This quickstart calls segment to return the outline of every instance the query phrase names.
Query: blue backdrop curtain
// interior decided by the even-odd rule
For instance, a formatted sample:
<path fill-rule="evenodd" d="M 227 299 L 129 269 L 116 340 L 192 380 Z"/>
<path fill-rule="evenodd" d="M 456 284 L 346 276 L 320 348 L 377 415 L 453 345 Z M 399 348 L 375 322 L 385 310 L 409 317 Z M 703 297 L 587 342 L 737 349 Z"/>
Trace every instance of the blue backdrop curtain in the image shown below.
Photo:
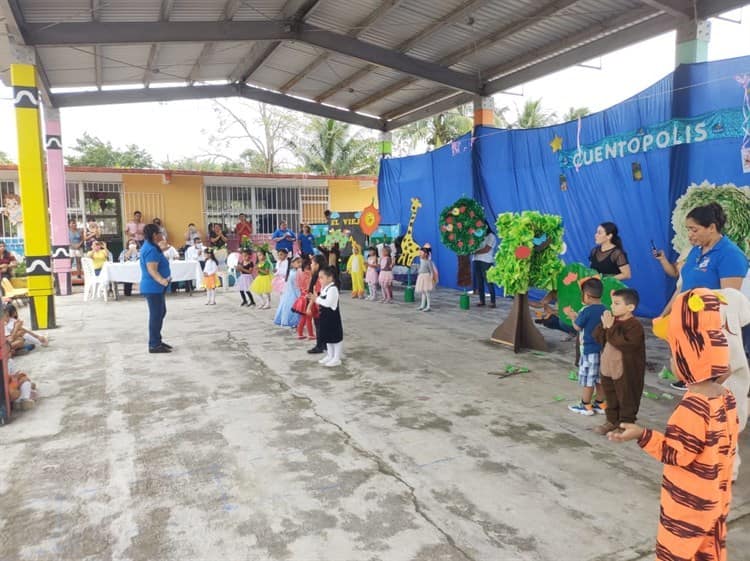
<path fill-rule="evenodd" d="M 577 146 L 578 123 L 573 122 L 539 129 L 511 130 L 477 127 L 474 140 L 466 136 L 438 150 L 419 156 L 382 161 L 379 185 L 380 209 L 384 223 L 408 224 L 410 199 L 418 196 L 423 204 L 415 224 L 414 237 L 419 244 L 428 241 L 436 248 L 434 253 L 443 285 L 456 287 L 456 256 L 439 242 L 438 217 L 442 208 L 465 194 L 471 194 L 484 206 L 493 223 L 498 213 L 531 209 L 563 216 L 567 249 L 564 261 L 587 263 L 597 225 L 608 220 L 618 224 L 634 277 L 627 283 L 641 293 L 640 314 L 650 317 L 658 315 L 675 286 L 651 255 L 650 244 L 669 250 L 673 234 L 670 217 L 676 200 L 692 181 L 733 182 L 739 185 L 750 183 L 750 175 L 742 173 L 738 138 L 713 140 L 609 159 L 579 168 L 563 168 L 549 144 L 555 136 L 562 138 L 562 150 L 571 150 Z M 594 144 L 609 136 L 628 133 L 676 118 L 697 116 L 724 108 L 737 109 L 742 105 L 743 93 L 733 75 L 750 72 L 750 56 L 718 62 L 685 65 L 642 92 L 609 109 L 581 119 L 580 145 Z M 642 180 L 634 180 L 632 164 L 640 165 Z M 568 190 L 560 188 L 563 174 Z"/>

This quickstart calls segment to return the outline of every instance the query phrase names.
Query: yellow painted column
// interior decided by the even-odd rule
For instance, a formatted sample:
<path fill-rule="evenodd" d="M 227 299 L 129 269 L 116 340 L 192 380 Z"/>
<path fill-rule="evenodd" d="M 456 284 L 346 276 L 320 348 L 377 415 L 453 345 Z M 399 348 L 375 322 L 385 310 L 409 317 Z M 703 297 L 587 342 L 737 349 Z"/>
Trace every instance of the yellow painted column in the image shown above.
<path fill-rule="evenodd" d="M 18 166 L 24 229 L 24 248 L 28 282 L 28 288 L 31 301 L 31 329 L 46 329 L 56 327 L 54 301 L 54 294 L 51 261 L 50 229 L 47 192 L 45 185 L 43 158 L 43 149 L 40 120 L 39 94 L 36 84 L 36 71 L 33 64 L 11 64 L 11 72 L 17 129 L 18 149 Z"/>

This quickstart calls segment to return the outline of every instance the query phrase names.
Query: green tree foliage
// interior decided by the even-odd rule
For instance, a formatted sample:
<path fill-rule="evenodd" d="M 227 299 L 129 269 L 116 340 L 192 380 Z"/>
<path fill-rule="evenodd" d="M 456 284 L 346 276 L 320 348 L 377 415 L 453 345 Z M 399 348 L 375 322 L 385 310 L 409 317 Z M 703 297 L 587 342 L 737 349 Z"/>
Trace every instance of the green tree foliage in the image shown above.
<path fill-rule="evenodd" d="M 557 118 L 555 112 L 543 109 L 541 97 L 540 99 L 530 99 L 525 102 L 522 110 L 516 109 L 517 118 L 512 128 L 521 128 L 525 129 L 530 128 L 544 127 L 555 123 Z"/>
<path fill-rule="evenodd" d="M 2 151 L 0 151 L 0 165 L 5 165 L 14 163 L 6 153 Z"/>
<path fill-rule="evenodd" d="M 97 137 L 93 137 L 88 133 L 84 133 L 82 137 L 76 140 L 76 145 L 72 150 L 78 154 L 66 156 L 67 163 L 72 166 L 87 167 L 130 168 L 144 169 L 153 168 L 154 164 L 152 156 L 145 150 L 133 144 L 126 146 L 124 150 L 118 150 L 109 142 L 105 142 Z"/>
<path fill-rule="evenodd" d="M 363 137 L 360 132 L 354 132 L 350 125 L 330 119 L 325 119 L 312 116 L 302 138 L 290 140 L 290 145 L 294 153 L 302 162 L 304 171 L 326 175 L 349 175 L 376 174 L 378 165 L 378 146 L 375 139 Z"/>
<path fill-rule="evenodd" d="M 499 214 L 497 221 L 498 236 L 501 240 L 500 248 L 495 257 L 495 265 L 489 269 L 487 276 L 489 281 L 504 287 L 505 293 L 509 295 L 523 294 L 533 287 L 550 290 L 554 288 L 557 275 L 563 267 L 563 263 L 558 256 L 562 248 L 563 227 L 561 216 L 545 214 L 534 211 L 525 211 L 519 214 L 510 212 Z"/>
<path fill-rule="evenodd" d="M 580 107 L 576 108 L 571 106 L 566 113 L 562 116 L 562 122 L 576 121 L 580 117 L 586 116 L 590 114 L 590 109 L 587 107 Z"/>
<path fill-rule="evenodd" d="M 425 144 L 431 148 L 438 148 L 450 142 L 454 139 L 472 130 L 473 126 L 473 120 L 464 114 L 464 107 L 454 110 L 442 113 L 429 118 L 420 120 L 405 126 L 397 130 L 395 135 L 398 144 L 410 152 Z"/>

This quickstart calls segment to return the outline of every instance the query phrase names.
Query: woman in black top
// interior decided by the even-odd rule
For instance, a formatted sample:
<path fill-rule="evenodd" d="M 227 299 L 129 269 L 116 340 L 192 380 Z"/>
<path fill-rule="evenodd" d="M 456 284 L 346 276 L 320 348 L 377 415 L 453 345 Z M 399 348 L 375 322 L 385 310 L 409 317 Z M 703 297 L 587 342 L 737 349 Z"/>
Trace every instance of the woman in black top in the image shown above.
<path fill-rule="evenodd" d="M 631 278 L 631 269 L 628 261 L 627 256 L 622 247 L 622 242 L 618 234 L 618 228 L 613 222 L 604 222 L 599 225 L 597 229 L 594 237 L 596 245 L 592 250 L 589 257 L 590 261 L 590 267 L 603 275 L 612 276 L 618 280 L 623 281 Z"/>

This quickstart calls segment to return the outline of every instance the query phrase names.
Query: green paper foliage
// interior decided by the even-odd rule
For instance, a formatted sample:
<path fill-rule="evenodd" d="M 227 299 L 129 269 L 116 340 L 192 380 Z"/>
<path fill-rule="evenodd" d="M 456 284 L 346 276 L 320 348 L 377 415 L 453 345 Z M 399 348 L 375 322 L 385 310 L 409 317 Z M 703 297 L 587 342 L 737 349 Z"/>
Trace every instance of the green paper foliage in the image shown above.
<path fill-rule="evenodd" d="M 590 277 L 599 277 L 602 281 L 603 287 L 602 304 L 609 309 L 611 305 L 611 295 L 613 291 L 626 288 L 625 284 L 611 276 L 603 276 L 599 273 L 579 263 L 572 263 L 567 265 L 558 273 L 556 282 L 559 318 L 561 323 L 571 327 L 572 323 L 563 310 L 570 306 L 576 313 L 583 307 L 580 280 Z"/>
<path fill-rule="evenodd" d="M 674 250 L 680 254 L 690 250 L 691 246 L 688 240 L 685 224 L 686 216 L 693 208 L 715 202 L 721 205 L 727 217 L 727 222 L 723 233 L 731 240 L 750 258 L 750 187 L 737 187 L 731 183 L 719 186 L 705 181 L 699 185 L 692 184 L 684 195 L 677 200 L 672 219 L 672 224 L 675 234 L 672 243 Z"/>
<path fill-rule="evenodd" d="M 452 251 L 459 255 L 469 255 L 475 253 L 482 243 L 487 233 L 485 226 L 485 215 L 483 207 L 473 199 L 462 197 L 441 211 L 439 222 L 441 237 L 441 242 Z"/>
<path fill-rule="evenodd" d="M 527 293 L 530 287 L 550 289 L 554 287 L 558 272 L 562 269 L 563 263 L 558 256 L 562 250 L 563 238 L 562 218 L 557 215 L 543 214 L 536 211 L 525 211 L 519 214 L 510 212 L 498 215 L 497 224 L 498 236 L 501 240 L 500 247 L 495 257 L 495 265 L 489 269 L 487 276 L 489 281 L 504 287 L 506 295 L 513 295 Z M 521 255 L 525 253 L 529 256 L 524 258 L 516 256 L 520 248 Z"/>

